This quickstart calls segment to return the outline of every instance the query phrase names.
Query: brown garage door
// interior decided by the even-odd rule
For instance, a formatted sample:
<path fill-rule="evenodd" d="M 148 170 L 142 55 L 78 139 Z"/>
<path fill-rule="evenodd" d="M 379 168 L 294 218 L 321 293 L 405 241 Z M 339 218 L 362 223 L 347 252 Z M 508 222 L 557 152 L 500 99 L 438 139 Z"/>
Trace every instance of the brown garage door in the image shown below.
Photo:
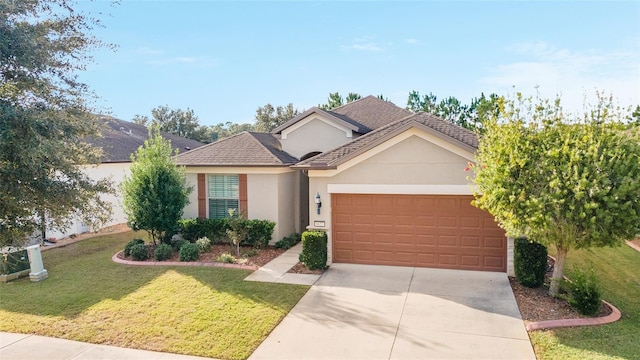
<path fill-rule="evenodd" d="M 505 232 L 498 227 L 490 214 L 471 205 L 472 196 L 426 195 L 386 195 L 332 194 L 332 254 L 334 262 L 365 264 L 371 264 L 493 271 L 506 272 L 506 241 Z"/>

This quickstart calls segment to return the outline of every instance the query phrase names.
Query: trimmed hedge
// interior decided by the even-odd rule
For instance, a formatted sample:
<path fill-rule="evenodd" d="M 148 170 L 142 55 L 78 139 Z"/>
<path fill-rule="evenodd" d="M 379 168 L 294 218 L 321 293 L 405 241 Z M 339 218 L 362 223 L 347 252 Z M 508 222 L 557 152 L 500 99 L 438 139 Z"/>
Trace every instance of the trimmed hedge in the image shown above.
<path fill-rule="evenodd" d="M 147 245 L 143 244 L 136 244 L 132 246 L 130 250 L 130 254 L 132 259 L 138 261 L 143 261 L 148 259 L 150 254 L 149 253 L 149 249 Z"/>
<path fill-rule="evenodd" d="M 599 312 L 601 305 L 601 298 L 602 292 L 599 285 L 593 267 L 585 271 L 577 268 L 572 274 L 572 281 L 566 282 L 569 292 L 569 300 L 570 305 L 583 315 L 591 316 L 595 315 Z"/>
<path fill-rule="evenodd" d="M 131 248 L 136 245 L 140 244 L 144 244 L 144 240 L 137 238 L 130 241 L 125 245 L 124 249 L 123 254 L 125 257 L 129 257 L 131 254 Z"/>
<path fill-rule="evenodd" d="M 519 283 L 526 287 L 535 288 L 542 286 L 544 282 L 547 269 L 547 248 L 544 246 L 534 241 L 531 241 L 524 237 L 519 237 L 514 240 L 514 268 L 516 279 Z"/>
<path fill-rule="evenodd" d="M 230 229 L 228 219 L 199 219 L 185 219 L 180 221 L 180 232 L 183 238 L 191 242 L 195 242 L 198 238 L 208 237 L 212 242 L 212 244 L 222 244 L 227 242 L 227 230 Z M 241 223 L 247 230 L 247 238 L 240 244 L 244 246 L 266 247 L 271 239 L 276 224 L 274 222 L 267 220 L 241 219 Z"/>
<path fill-rule="evenodd" d="M 187 262 L 194 261 L 198 260 L 200 255 L 200 249 L 198 244 L 192 243 L 186 243 L 180 248 L 179 253 L 179 261 L 183 262 Z"/>
<path fill-rule="evenodd" d="M 173 253 L 173 249 L 171 245 L 163 243 L 157 246 L 154 251 L 154 256 L 157 261 L 163 261 L 171 258 L 171 257 Z"/>
<path fill-rule="evenodd" d="M 303 249 L 299 256 L 299 261 L 305 264 L 310 270 L 323 269 L 326 267 L 327 257 L 327 233 L 320 231 L 305 231 L 302 235 Z"/>

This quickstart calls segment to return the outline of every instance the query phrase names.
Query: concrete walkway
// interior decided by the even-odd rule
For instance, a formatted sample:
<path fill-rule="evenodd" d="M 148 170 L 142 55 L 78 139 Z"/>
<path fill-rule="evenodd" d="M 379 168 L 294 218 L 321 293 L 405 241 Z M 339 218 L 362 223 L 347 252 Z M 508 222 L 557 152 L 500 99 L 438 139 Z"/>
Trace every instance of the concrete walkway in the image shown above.
<path fill-rule="evenodd" d="M 343 264 L 333 264 L 330 268 L 299 302 L 251 356 L 250 360 L 271 359 L 513 359 L 536 360 L 506 274 L 485 272 Z"/>
<path fill-rule="evenodd" d="M 0 332 L 0 359 L 23 360 L 41 359 L 54 360 L 94 360 L 98 359 L 139 360 L 202 360 L 207 358 L 149 351 L 130 349 L 104 345 L 100 345 L 41 336 Z"/>
<path fill-rule="evenodd" d="M 249 281 L 268 282 L 277 283 L 307 285 L 313 285 L 322 275 L 288 273 L 289 270 L 298 263 L 299 254 L 302 250 L 302 243 L 299 243 L 251 274 L 244 280 Z"/>

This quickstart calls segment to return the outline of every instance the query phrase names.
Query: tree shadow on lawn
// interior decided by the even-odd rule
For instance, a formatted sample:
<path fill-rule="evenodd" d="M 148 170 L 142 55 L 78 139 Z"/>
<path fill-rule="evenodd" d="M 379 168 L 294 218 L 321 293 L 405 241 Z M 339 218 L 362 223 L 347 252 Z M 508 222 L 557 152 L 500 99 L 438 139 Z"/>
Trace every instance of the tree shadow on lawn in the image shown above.
<path fill-rule="evenodd" d="M 118 234 L 97 237 L 43 252 L 43 263 L 49 274 L 49 279 L 36 283 L 31 283 L 27 277 L 0 285 L 0 309 L 11 312 L 43 316 L 62 316 L 66 318 L 72 318 L 79 315 L 88 308 L 105 300 L 120 300 L 138 291 L 169 271 L 174 271 L 193 278 L 203 285 L 217 292 L 225 292 L 288 312 L 292 306 L 290 296 L 297 297 L 293 304 L 305 293 L 308 287 L 289 285 L 256 283 L 242 281 L 251 271 L 232 269 L 200 267 L 142 266 L 130 266 L 114 263 L 111 259 L 112 255 L 121 250 L 128 241 L 135 237 L 142 237 L 140 233 L 127 232 Z"/>

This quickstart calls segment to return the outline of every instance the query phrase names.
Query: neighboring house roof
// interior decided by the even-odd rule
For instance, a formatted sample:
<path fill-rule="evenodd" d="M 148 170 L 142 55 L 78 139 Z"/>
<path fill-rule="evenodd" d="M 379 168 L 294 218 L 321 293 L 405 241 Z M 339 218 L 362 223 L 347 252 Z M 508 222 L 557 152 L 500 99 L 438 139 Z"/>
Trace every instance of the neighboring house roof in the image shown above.
<path fill-rule="evenodd" d="M 476 133 L 451 123 L 445 121 L 431 114 L 420 112 L 396 121 L 360 137 L 335 149 L 323 153 L 308 159 L 300 162 L 292 167 L 307 169 L 332 169 L 352 158 L 367 151 L 376 146 L 405 131 L 413 127 L 418 127 L 430 132 L 435 135 L 469 150 L 474 152 L 478 147 L 478 139 Z"/>
<path fill-rule="evenodd" d="M 101 137 L 88 139 L 88 142 L 94 146 L 103 148 L 103 156 L 101 160 L 104 163 L 127 162 L 131 162 L 131 156 L 144 142 L 148 137 L 148 131 L 147 127 L 130 122 L 106 116 L 100 117 L 104 124 Z M 182 153 L 203 146 L 203 143 L 165 132 L 161 132 L 163 138 L 170 140 L 172 147 Z"/>
<path fill-rule="evenodd" d="M 267 133 L 243 132 L 220 140 L 191 151 L 181 154 L 176 157 L 177 165 L 202 166 L 289 166 L 296 163 L 298 160 L 281 149 L 280 143 L 274 135 Z"/>
<path fill-rule="evenodd" d="M 302 113 L 273 130 L 272 133 L 279 134 L 283 130 L 315 113 L 320 114 L 333 119 L 349 128 L 357 133 L 364 134 L 402 118 L 410 115 L 413 113 L 389 102 L 378 98 L 374 96 L 367 96 L 367 97 L 354 101 L 331 110 L 325 110 L 314 107 Z"/>

